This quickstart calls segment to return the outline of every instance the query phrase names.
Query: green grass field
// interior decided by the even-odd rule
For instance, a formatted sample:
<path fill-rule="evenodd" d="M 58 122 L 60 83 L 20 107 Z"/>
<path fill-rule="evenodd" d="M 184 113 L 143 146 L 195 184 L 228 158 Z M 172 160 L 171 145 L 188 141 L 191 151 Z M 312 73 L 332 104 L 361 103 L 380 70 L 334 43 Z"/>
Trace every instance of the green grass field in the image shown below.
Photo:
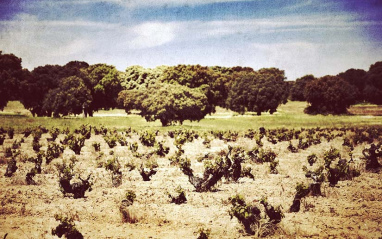
<path fill-rule="evenodd" d="M 382 121 L 382 116 L 364 115 L 345 115 L 337 116 L 309 115 L 302 113 L 306 106 L 306 102 L 289 102 L 279 107 L 277 112 L 272 115 L 268 113 L 263 113 L 260 117 L 250 112 L 244 115 L 239 115 L 235 113 L 224 109 L 218 108 L 216 113 L 208 116 L 199 122 L 194 122 L 186 121 L 180 126 L 176 126 L 162 127 L 159 121 L 153 122 L 147 122 L 141 117 L 134 114 L 130 115 L 126 115 L 124 111 L 119 109 L 107 111 L 102 111 L 96 112 L 94 117 L 88 118 L 84 118 L 80 116 L 74 117 L 57 118 L 39 117 L 32 117 L 30 113 L 18 102 L 12 100 L 0 113 L 0 126 L 5 128 L 12 127 L 17 130 L 35 126 L 42 125 L 48 128 L 54 127 L 64 128 L 68 127 L 71 129 L 77 128 L 83 124 L 100 125 L 121 130 L 131 127 L 138 130 L 150 128 L 156 130 L 166 131 L 181 128 L 198 130 L 202 131 L 217 130 L 227 130 L 242 131 L 250 128 L 255 129 L 260 127 L 271 128 L 279 128 L 283 127 L 290 128 L 333 127 L 376 125 L 380 125 Z M 382 107 L 374 107 L 374 113 L 382 112 Z M 358 106 L 353 106 L 353 112 L 357 112 L 356 110 Z"/>

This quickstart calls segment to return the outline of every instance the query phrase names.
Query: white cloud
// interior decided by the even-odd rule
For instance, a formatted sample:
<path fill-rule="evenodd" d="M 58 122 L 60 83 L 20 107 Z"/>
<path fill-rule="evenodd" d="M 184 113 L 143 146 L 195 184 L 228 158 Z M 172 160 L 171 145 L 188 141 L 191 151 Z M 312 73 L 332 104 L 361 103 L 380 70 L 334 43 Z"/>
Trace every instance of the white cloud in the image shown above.
<path fill-rule="evenodd" d="M 86 32 L 89 28 L 106 30 L 109 29 L 101 24 L 88 22 L 60 22 L 40 21 L 34 16 L 22 14 L 17 16 L 14 20 L 0 22 L 0 40 L 1 38 L 0 48 L 5 51 L 13 53 L 18 56 L 22 57 L 24 67 L 31 69 L 39 65 L 52 64 L 62 64 L 66 63 L 74 57 L 76 58 L 93 50 L 95 42 L 93 38 L 92 32 Z"/>
<path fill-rule="evenodd" d="M 59 46 L 51 51 L 47 52 L 47 56 L 52 57 L 59 57 L 76 56 L 85 52 L 87 52 L 92 49 L 94 49 L 93 47 L 94 43 L 89 39 L 75 39 L 60 46 Z"/>
<path fill-rule="evenodd" d="M 176 23 L 170 23 L 152 22 L 148 22 L 136 26 L 131 29 L 129 29 L 133 35 L 133 39 L 129 41 L 129 47 L 133 49 L 149 48 L 162 45 L 172 41 L 175 37 Z"/>
<path fill-rule="evenodd" d="M 301 1 L 293 5 L 288 6 L 284 9 L 292 10 L 295 10 L 305 7 L 311 6 L 313 4 L 313 0 L 299 0 Z"/>
<path fill-rule="evenodd" d="M 140 64 L 145 67 L 166 64 L 195 64 L 231 66 L 237 65 L 250 66 L 256 69 L 263 67 L 277 67 L 286 71 L 289 81 L 309 73 L 319 76 L 326 74 L 336 74 L 342 71 L 353 67 L 366 69 L 372 63 L 380 59 L 381 52 L 380 48 L 374 48 L 368 45 L 369 41 L 355 30 L 361 26 L 368 26 L 382 23 L 377 22 L 357 21 L 347 15 L 329 16 L 316 15 L 303 17 L 299 16 L 280 17 L 269 19 L 251 19 L 235 21 L 216 21 L 146 22 L 135 25 L 127 26 L 117 23 L 108 23 L 85 21 L 52 21 L 40 20 L 34 16 L 22 14 L 9 21 L 0 21 L 0 49 L 7 53 L 13 53 L 23 59 L 23 67 L 32 68 L 47 64 L 64 64 L 72 60 L 83 60 L 91 63 L 101 63 L 115 64 L 118 68 L 123 70 L 129 65 Z M 287 37 L 277 38 L 278 34 L 288 34 Z M 298 34 L 299 38 L 292 38 Z"/>
<path fill-rule="evenodd" d="M 379 56 L 382 52 L 382 50 L 375 49 L 364 42 L 359 41 L 344 43 L 322 43 L 300 42 L 279 43 L 269 44 L 252 44 L 252 46 L 248 51 L 256 56 L 256 68 L 273 66 L 281 69 L 285 69 L 288 80 L 294 80 L 307 74 L 312 74 L 317 77 L 321 77 L 325 75 L 336 75 L 351 68 L 366 69 L 373 63 L 379 60 Z"/>

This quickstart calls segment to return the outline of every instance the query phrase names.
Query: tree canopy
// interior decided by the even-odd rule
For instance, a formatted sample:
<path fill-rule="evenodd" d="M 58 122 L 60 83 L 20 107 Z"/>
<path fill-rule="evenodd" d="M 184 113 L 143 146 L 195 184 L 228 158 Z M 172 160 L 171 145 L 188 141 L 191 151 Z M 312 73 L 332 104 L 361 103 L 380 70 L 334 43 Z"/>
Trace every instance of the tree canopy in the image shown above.
<path fill-rule="evenodd" d="M 51 102 L 45 100 L 49 91 L 59 88 L 62 83 L 63 79 L 71 76 L 75 76 L 82 79 L 84 77 L 84 73 L 80 70 L 89 66 L 86 62 L 72 61 L 63 66 L 57 65 L 48 65 L 36 67 L 32 72 L 24 72 L 23 80 L 20 85 L 20 92 L 22 92 L 19 99 L 26 109 L 30 110 L 33 115 L 42 116 L 49 116 L 51 115 L 49 111 L 46 111 L 46 109 L 52 109 L 49 105 Z"/>
<path fill-rule="evenodd" d="M 306 99 L 304 95 L 304 91 L 306 84 L 314 80 L 316 78 L 312 75 L 306 75 L 302 77 L 297 79 L 296 80 L 293 86 L 291 87 L 290 92 L 290 99 L 293 101 L 306 101 Z"/>
<path fill-rule="evenodd" d="M 365 100 L 363 93 L 366 83 L 366 82 L 365 78 L 367 73 L 365 70 L 357 69 L 350 69 L 337 75 L 351 85 L 355 86 L 357 102 L 361 102 Z"/>
<path fill-rule="evenodd" d="M 52 95 L 47 95 L 62 89 L 62 81 L 69 77 L 77 77 L 74 79 L 80 79 L 80 83 L 84 85 L 90 93 L 92 101 L 85 105 L 87 113 L 92 117 L 93 112 L 102 109 L 116 108 L 117 104 L 116 100 L 121 89 L 119 73 L 114 66 L 103 64 L 88 65 L 88 63 L 80 61 L 72 61 L 63 66 L 57 65 L 48 65 L 37 67 L 31 72 L 24 72 L 23 79 L 19 90 L 23 92 L 20 98 L 21 103 L 35 115 L 40 116 L 50 116 L 54 109 L 58 109 L 57 105 L 53 106 L 51 101 L 45 99 L 51 99 Z M 60 111 L 59 109 L 60 114 L 66 115 Z M 76 110 L 71 113 L 79 111 Z"/>
<path fill-rule="evenodd" d="M 257 72 L 249 74 L 242 74 L 233 84 L 229 92 L 227 102 L 227 106 L 232 110 L 242 114 L 248 111 L 255 111 L 259 116 L 263 112 L 267 112 L 274 113 L 279 105 L 283 103 L 286 103 L 288 95 L 288 91 L 285 80 L 284 72 L 276 68 L 269 68 L 267 69 L 262 69 Z"/>
<path fill-rule="evenodd" d="M 18 99 L 18 90 L 19 86 L 23 73 L 21 64 L 22 60 L 14 55 L 12 54 L 2 54 L 2 51 L 0 51 L 0 111 L 6 106 L 8 101 Z"/>
<path fill-rule="evenodd" d="M 43 111 L 47 112 L 50 116 L 52 112 L 55 117 L 64 116 L 71 114 L 80 114 L 83 112 L 83 108 L 86 108 L 92 101 L 91 92 L 86 86 L 83 80 L 76 76 L 69 76 L 71 77 L 64 78 L 61 83 L 57 88 L 50 90 L 44 100 Z"/>
<path fill-rule="evenodd" d="M 150 85 L 160 81 L 161 75 L 162 77 L 163 71 L 169 66 L 159 66 L 155 68 L 151 69 L 152 68 L 145 68 L 141 66 L 137 65 L 127 67 L 125 71 L 120 74 L 121 80 L 121 85 L 124 90 L 139 89 L 137 88 L 147 87 Z"/>
<path fill-rule="evenodd" d="M 117 102 L 118 94 L 122 89 L 121 84 L 120 75 L 117 69 L 113 66 L 105 64 L 94 64 L 96 65 L 91 65 L 86 68 L 82 69 L 82 76 L 87 86 L 91 93 L 92 97 L 92 101 L 88 107 L 87 111 L 92 117 L 93 112 L 102 109 L 108 109 L 117 107 Z"/>
<path fill-rule="evenodd" d="M 347 113 L 347 108 L 356 102 L 356 91 L 355 87 L 351 85 L 341 78 L 337 76 L 325 76 L 309 82 L 306 86 L 304 94 L 309 105 L 305 110 L 306 113 L 313 114 L 342 114 Z"/>
<path fill-rule="evenodd" d="M 160 120 L 163 126 L 170 125 L 174 123 L 178 123 L 182 124 L 184 120 L 198 121 L 202 119 L 209 113 L 207 109 L 208 102 L 206 96 L 198 89 L 194 89 L 176 84 L 155 84 L 147 87 L 135 90 L 124 90 L 119 95 L 119 102 L 125 109 L 128 112 L 133 109 L 140 110 L 140 115 L 148 121 Z"/>
<path fill-rule="evenodd" d="M 369 70 L 366 74 L 365 77 L 366 85 L 363 91 L 363 93 L 365 100 L 371 103 L 378 104 L 382 104 L 382 62 L 376 62 L 376 63 L 370 66 Z"/>
<path fill-rule="evenodd" d="M 3 54 L 0 50 L 0 111 L 4 108 L 9 100 L 18 100 L 35 116 L 57 116 L 81 113 L 84 106 L 85 114 L 92 116 L 94 111 L 101 109 L 109 109 L 121 106 L 128 111 L 133 108 L 139 109 L 142 115 L 148 120 L 154 120 L 158 119 L 165 125 L 182 122 L 187 119 L 194 120 L 199 120 L 207 114 L 213 113 L 218 106 L 242 113 L 253 111 L 259 115 L 263 112 L 274 113 L 279 105 L 286 102 L 289 94 L 291 100 L 306 100 L 309 105 L 306 109 L 307 113 L 339 114 L 346 113 L 346 109 L 352 104 L 363 102 L 382 104 L 382 61 L 371 65 L 368 71 L 357 69 L 350 69 L 335 76 L 328 76 L 317 79 L 312 75 L 306 75 L 294 81 L 287 81 L 283 70 L 276 68 L 264 68 L 256 71 L 249 67 L 236 66 L 232 67 L 191 65 L 161 66 L 154 68 L 146 68 L 139 66 L 130 66 L 123 72 L 118 71 L 114 66 L 105 64 L 97 64 L 91 65 L 82 61 L 72 61 L 64 65 L 51 65 L 39 66 L 31 71 L 22 68 L 21 59 L 12 54 Z"/>

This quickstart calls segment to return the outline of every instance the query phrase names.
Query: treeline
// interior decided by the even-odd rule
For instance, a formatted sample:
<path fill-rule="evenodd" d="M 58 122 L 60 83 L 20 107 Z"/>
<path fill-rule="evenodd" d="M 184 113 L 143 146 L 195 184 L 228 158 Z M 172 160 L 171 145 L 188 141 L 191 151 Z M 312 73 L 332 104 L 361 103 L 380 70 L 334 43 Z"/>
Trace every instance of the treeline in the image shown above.
<path fill-rule="evenodd" d="M 213 113 L 218 105 L 242 113 L 249 111 L 254 111 L 258 114 L 269 111 L 271 113 L 275 112 L 279 104 L 286 102 L 289 92 L 284 71 L 274 68 L 261 69 L 256 71 L 248 67 L 207 67 L 195 65 L 162 66 L 151 69 L 135 66 L 128 67 L 124 72 L 120 72 L 113 66 L 102 64 L 90 65 L 86 62 L 72 61 L 63 66 L 57 65 L 47 65 L 37 67 L 31 71 L 22 68 L 21 59 L 11 54 L 0 54 L 2 100 L 0 106 L 1 110 L 9 100 L 18 100 L 35 116 L 50 116 L 57 117 L 84 113 L 90 116 L 98 109 L 123 108 L 128 112 L 133 109 L 140 110 L 140 114 L 148 121 L 160 120 L 164 126 L 174 123 L 181 123 L 185 120 L 200 120 L 207 114 Z"/>
<path fill-rule="evenodd" d="M 336 76 L 327 76 L 320 78 L 308 75 L 293 81 L 287 81 L 283 70 L 276 68 L 264 68 L 256 71 L 248 67 L 209 67 L 194 65 L 160 66 L 152 69 L 139 66 L 130 66 L 123 72 L 118 71 L 114 66 L 103 64 L 90 65 L 81 61 L 72 61 L 63 66 L 57 65 L 47 65 L 37 67 L 31 71 L 22 68 L 21 59 L 12 54 L 3 54 L 0 50 L 0 110 L 11 100 L 18 100 L 35 116 L 48 116 L 59 117 L 71 114 L 82 114 L 92 116 L 94 112 L 101 109 L 122 108 L 128 112 L 134 109 L 139 110 L 141 116 L 149 121 L 160 120 L 163 125 L 169 125 L 175 123 L 181 123 L 185 120 L 200 120 L 206 115 L 214 112 L 217 106 L 232 110 L 241 113 L 249 111 L 255 112 L 259 115 L 263 112 L 275 113 L 279 105 L 287 102 L 288 98 L 292 100 L 303 100 L 308 102 L 307 113 L 345 113 L 347 108 L 352 104 L 360 102 L 367 102 L 381 104 L 382 98 L 382 62 L 378 62 L 372 65 L 369 71 L 351 69 Z"/>
<path fill-rule="evenodd" d="M 350 69 L 335 76 L 327 76 L 319 78 L 316 78 L 312 75 L 307 75 L 296 80 L 290 88 L 290 100 L 297 101 L 307 101 L 309 104 L 305 111 L 306 113 L 315 114 L 342 114 L 347 113 L 347 108 L 351 105 L 359 103 L 363 103 L 382 104 L 382 62 L 377 62 L 371 65 L 368 71 L 360 69 Z"/>

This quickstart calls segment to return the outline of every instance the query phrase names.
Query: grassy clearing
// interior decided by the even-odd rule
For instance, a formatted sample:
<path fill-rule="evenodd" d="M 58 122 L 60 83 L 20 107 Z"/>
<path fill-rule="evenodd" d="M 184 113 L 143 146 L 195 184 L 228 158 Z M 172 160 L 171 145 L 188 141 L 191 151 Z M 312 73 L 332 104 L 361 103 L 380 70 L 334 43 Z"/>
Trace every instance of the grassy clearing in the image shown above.
<path fill-rule="evenodd" d="M 303 113 L 303 110 L 306 106 L 306 102 L 290 102 L 279 107 L 278 111 L 272 115 L 265 113 L 260 116 L 250 113 L 243 115 L 239 115 L 233 112 L 224 109 L 218 108 L 216 113 L 207 117 L 199 122 L 195 122 L 185 121 L 182 126 L 177 126 L 161 127 L 160 121 L 152 122 L 147 122 L 141 117 L 134 114 L 130 115 L 126 115 L 123 110 L 118 109 L 114 110 L 97 112 L 94 117 L 90 118 L 74 117 L 59 118 L 59 119 L 44 117 L 32 117 L 28 111 L 18 102 L 9 102 L 6 108 L 0 114 L 0 127 L 12 127 L 17 130 L 35 126 L 42 125 L 48 128 L 52 127 L 67 128 L 73 129 L 78 127 L 83 124 L 100 125 L 121 130 L 131 127 L 138 130 L 150 128 L 154 130 L 167 131 L 181 128 L 198 130 L 202 131 L 217 130 L 229 130 L 242 131 L 251 128 L 256 129 L 260 127 L 271 128 L 279 128 L 283 127 L 290 128 L 332 127 L 378 125 L 382 122 L 382 116 L 364 115 L 346 115 L 338 116 L 308 115 Z M 374 110 L 382 112 L 382 107 L 374 107 Z M 356 105 L 354 108 L 361 107 Z"/>

